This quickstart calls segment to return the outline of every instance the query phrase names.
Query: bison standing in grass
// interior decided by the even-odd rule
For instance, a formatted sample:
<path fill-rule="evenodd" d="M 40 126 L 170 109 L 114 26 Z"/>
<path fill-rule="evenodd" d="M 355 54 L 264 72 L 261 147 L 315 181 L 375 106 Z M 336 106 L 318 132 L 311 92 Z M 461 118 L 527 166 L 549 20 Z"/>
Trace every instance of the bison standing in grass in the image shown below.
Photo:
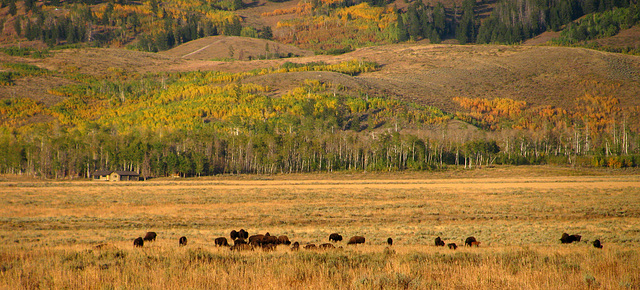
<path fill-rule="evenodd" d="M 289 239 L 286 235 L 283 235 L 278 237 L 278 244 L 290 245 L 291 243 Z"/>
<path fill-rule="evenodd" d="M 183 236 L 179 238 L 179 246 L 186 246 L 187 244 L 187 238 L 184 236 Z"/>
<path fill-rule="evenodd" d="M 450 243 L 446 245 L 449 247 L 447 248 L 454 250 L 458 249 L 457 248 L 457 245 L 454 243 Z"/>
<path fill-rule="evenodd" d="M 364 244 L 365 242 L 365 238 L 362 236 L 354 236 L 350 238 L 347 244 L 350 245 L 354 244 L 355 245 L 360 244 Z"/>
<path fill-rule="evenodd" d="M 215 245 L 218 246 L 229 246 L 227 239 L 224 237 L 219 237 L 214 240 Z"/>
<path fill-rule="evenodd" d="M 239 236 L 238 232 L 236 230 L 232 230 L 230 233 L 230 237 L 232 241 L 236 240 Z"/>
<path fill-rule="evenodd" d="M 298 251 L 299 249 L 299 244 L 298 242 L 294 242 L 291 248 L 291 251 Z"/>
<path fill-rule="evenodd" d="M 593 243 L 592 243 L 595 248 L 602 249 L 603 247 L 599 239 L 595 239 L 597 240 L 593 241 Z"/>
<path fill-rule="evenodd" d="M 387 244 L 390 246 L 394 245 L 393 244 L 393 240 L 390 236 L 387 240 Z"/>
<path fill-rule="evenodd" d="M 143 247 L 144 243 L 144 241 L 142 237 L 139 237 L 134 240 L 134 247 Z"/>
<path fill-rule="evenodd" d="M 154 232 L 147 232 L 144 237 L 143 240 L 146 241 L 155 241 L 157 236 L 158 235 Z"/>
<path fill-rule="evenodd" d="M 444 240 L 443 242 L 442 239 L 438 236 L 439 237 L 435 238 L 435 246 L 445 246 Z"/>
<path fill-rule="evenodd" d="M 581 236 L 579 235 L 570 235 L 566 233 L 563 233 L 560 239 L 561 243 L 565 244 L 568 243 L 578 242 L 581 240 Z"/>
<path fill-rule="evenodd" d="M 249 238 L 249 233 L 243 229 L 239 229 L 241 230 L 238 233 L 238 238 L 240 238 L 245 239 L 245 240 Z"/>
<path fill-rule="evenodd" d="M 466 238 L 465 242 L 465 246 L 472 246 L 474 242 L 477 242 L 476 238 L 472 236 L 471 236 L 467 238 Z"/>
<path fill-rule="evenodd" d="M 343 239 L 343 238 L 340 234 L 336 233 L 331 233 L 329 237 L 329 241 L 336 242 L 342 241 Z"/>

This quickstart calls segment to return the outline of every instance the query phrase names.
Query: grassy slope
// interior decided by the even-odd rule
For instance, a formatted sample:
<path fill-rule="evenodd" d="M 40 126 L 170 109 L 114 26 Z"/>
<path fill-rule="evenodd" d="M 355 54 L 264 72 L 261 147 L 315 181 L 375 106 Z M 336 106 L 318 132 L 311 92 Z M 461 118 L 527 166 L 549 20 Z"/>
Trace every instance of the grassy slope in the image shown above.
<path fill-rule="evenodd" d="M 313 56 L 290 59 L 222 62 L 218 61 L 188 60 L 166 54 L 156 54 L 114 49 L 98 49 L 66 50 L 54 53 L 53 57 L 42 59 L 19 59 L 0 54 L 0 61 L 11 62 L 26 62 L 60 72 L 75 71 L 98 75 L 110 75 L 117 69 L 131 72 L 215 70 L 239 72 L 257 68 L 278 66 L 287 61 L 302 63 L 316 61 L 335 63 L 352 59 L 363 59 L 377 62 L 383 66 L 379 71 L 365 74 L 354 78 L 341 75 L 299 73 L 279 75 L 277 82 L 260 79 L 254 81 L 269 84 L 283 92 L 288 88 L 299 84 L 303 79 L 314 78 L 343 84 L 356 92 L 387 95 L 405 100 L 432 105 L 450 111 L 457 109 L 450 99 L 454 97 L 512 98 L 526 101 L 533 105 L 553 105 L 561 107 L 574 105 L 568 101 L 591 91 L 620 98 L 622 107 L 631 107 L 640 105 L 636 96 L 640 94 L 640 57 L 602 52 L 579 48 L 520 46 L 499 46 L 489 45 L 475 46 L 401 44 L 360 49 L 340 56 Z M 25 80 L 18 79 L 18 86 L 0 86 L 0 96 L 9 97 L 15 96 L 34 97 L 33 90 L 45 90 L 47 86 L 57 85 L 52 75 Z M 177 47 L 182 54 L 199 50 L 202 46 Z M 47 99 L 46 95 L 38 95 L 38 99 L 48 104 L 54 103 L 56 99 Z"/>

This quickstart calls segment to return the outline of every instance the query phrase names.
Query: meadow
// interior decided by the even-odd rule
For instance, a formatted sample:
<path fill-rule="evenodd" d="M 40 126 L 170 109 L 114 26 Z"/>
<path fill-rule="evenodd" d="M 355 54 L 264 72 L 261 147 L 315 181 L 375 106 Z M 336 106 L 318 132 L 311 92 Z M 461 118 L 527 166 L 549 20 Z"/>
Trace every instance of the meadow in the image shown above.
<path fill-rule="evenodd" d="M 489 168 L 481 170 L 428 173 L 357 173 L 224 176 L 188 179 L 165 179 L 140 182 L 46 181 L 0 177 L 0 289 L 64 288 L 110 289 L 115 288 L 164 288 L 335 289 L 423 289 L 427 288 L 576 289 L 581 288 L 636 289 L 640 287 L 640 178 L 636 171 L 622 174 L 550 169 Z M 347 239 L 355 234 L 366 237 L 365 245 L 347 246 L 345 241 L 339 242 L 336 250 L 292 252 L 282 244 L 273 252 L 262 251 L 232 252 L 227 248 L 215 246 L 213 240 L 241 227 L 253 234 L 285 235 L 301 244 L 328 242 L 329 233 L 339 232 Z M 157 242 L 146 242 L 144 248 L 134 248 L 132 240 L 148 231 L 158 232 Z M 563 232 L 582 235 L 583 242 L 562 245 L 559 240 Z M 447 243 L 456 242 L 460 247 L 456 250 L 434 246 L 434 239 L 439 236 Z M 478 248 L 462 247 L 467 236 L 474 236 L 482 243 Z M 178 247 L 179 236 L 188 237 L 188 246 Z M 605 247 L 597 250 L 590 243 L 597 238 Z M 387 250 L 386 239 L 394 238 L 394 244 Z"/>

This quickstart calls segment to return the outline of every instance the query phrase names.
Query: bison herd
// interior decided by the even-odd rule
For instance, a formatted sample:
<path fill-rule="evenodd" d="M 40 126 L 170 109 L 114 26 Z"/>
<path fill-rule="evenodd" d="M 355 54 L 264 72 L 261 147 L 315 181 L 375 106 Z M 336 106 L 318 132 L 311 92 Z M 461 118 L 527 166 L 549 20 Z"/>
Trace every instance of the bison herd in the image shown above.
<path fill-rule="evenodd" d="M 297 252 L 300 248 L 299 242 L 292 243 L 286 235 L 279 235 L 281 236 L 272 235 L 268 232 L 264 234 L 258 234 L 249 236 L 249 233 L 242 228 L 238 231 L 234 230 L 230 231 L 230 239 L 234 244 L 231 246 L 226 237 L 219 237 L 214 240 L 215 245 L 221 247 L 228 247 L 233 251 L 253 250 L 257 248 L 267 251 L 274 251 L 278 245 L 292 245 L 290 249 Z M 316 249 L 327 250 L 336 248 L 332 243 L 342 242 L 343 238 L 339 233 L 333 233 L 328 236 L 331 243 L 324 243 L 317 246 L 311 242 L 302 247 L 307 250 L 312 250 Z M 134 247 L 143 247 L 145 242 L 155 241 L 158 235 L 154 232 L 147 232 L 144 237 L 139 237 L 134 240 Z M 581 235 L 563 233 L 560 239 L 562 244 L 567 244 L 581 241 Z M 348 240 L 347 245 L 365 244 L 365 237 L 361 236 L 353 236 Z M 464 242 L 465 246 L 474 247 L 479 247 L 481 242 L 477 241 L 475 237 L 471 236 L 466 238 Z M 435 238 L 435 247 L 445 246 L 445 242 L 439 236 Z M 595 248 L 602 249 L 603 247 L 599 239 L 595 239 L 592 243 Z M 186 246 L 187 242 L 187 238 L 183 236 L 179 238 L 179 246 Z M 446 245 L 449 249 L 456 250 L 458 246 L 454 243 L 447 243 Z M 386 241 L 389 246 L 393 246 L 393 240 L 390 236 Z"/>

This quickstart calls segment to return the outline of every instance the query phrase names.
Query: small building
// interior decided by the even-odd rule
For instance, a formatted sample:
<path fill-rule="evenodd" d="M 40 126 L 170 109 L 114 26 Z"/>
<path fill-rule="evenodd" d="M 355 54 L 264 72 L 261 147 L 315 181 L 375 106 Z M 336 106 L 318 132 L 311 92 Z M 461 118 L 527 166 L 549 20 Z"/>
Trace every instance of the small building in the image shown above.
<path fill-rule="evenodd" d="M 115 171 L 110 174 L 110 181 L 139 181 L 139 174 L 135 172 L 131 171 Z"/>
<path fill-rule="evenodd" d="M 139 181 L 140 177 L 138 173 L 131 171 L 119 171 L 99 170 L 95 170 L 91 175 L 92 179 L 98 181 L 96 180 L 107 181 Z"/>
<path fill-rule="evenodd" d="M 110 179 L 110 174 L 114 171 L 104 170 L 96 170 L 91 174 L 91 178 L 94 180 L 99 181 L 97 180 L 105 181 L 109 181 Z"/>

